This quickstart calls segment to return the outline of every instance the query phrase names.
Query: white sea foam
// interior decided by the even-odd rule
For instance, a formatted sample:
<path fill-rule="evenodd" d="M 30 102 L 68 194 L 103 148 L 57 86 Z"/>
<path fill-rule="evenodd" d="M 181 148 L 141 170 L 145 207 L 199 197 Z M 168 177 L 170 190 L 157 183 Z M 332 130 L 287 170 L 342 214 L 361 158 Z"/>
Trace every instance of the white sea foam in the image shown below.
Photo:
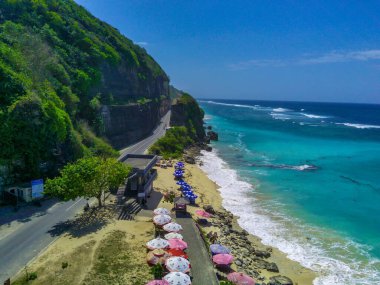
<path fill-rule="evenodd" d="M 213 117 L 210 115 L 206 114 L 204 117 L 204 121 L 207 121 L 212 119 Z"/>
<path fill-rule="evenodd" d="M 273 118 L 277 120 L 288 120 L 292 118 L 289 115 L 281 113 L 272 113 L 274 112 L 270 113 L 270 114 L 272 117 Z"/>
<path fill-rule="evenodd" d="M 313 285 L 367 285 L 380 284 L 380 261 L 374 259 L 370 262 L 359 261 L 353 252 L 361 251 L 363 256 L 367 253 L 368 249 L 349 240 L 336 238 L 336 236 L 326 237 L 326 230 L 304 225 L 299 221 L 290 218 L 273 211 L 277 205 L 264 206 L 254 197 L 255 189 L 251 184 L 240 179 L 236 171 L 228 167 L 227 163 L 218 156 L 214 149 L 213 152 L 203 152 L 201 168 L 207 173 L 208 177 L 220 186 L 219 190 L 223 199 L 223 206 L 237 216 L 239 225 L 252 234 L 259 236 L 264 244 L 276 247 L 286 254 L 291 259 L 299 262 L 304 266 L 317 272 L 318 276 L 314 281 Z"/>
<path fill-rule="evenodd" d="M 253 105 L 255 106 L 250 105 L 236 104 L 232 104 L 219 102 L 211 101 L 199 101 L 202 102 L 212 104 L 226 106 L 239 107 L 244 108 L 257 109 L 261 106 L 257 105 Z"/>
<path fill-rule="evenodd" d="M 301 113 L 302 115 L 308 117 L 308 118 L 323 119 L 328 118 L 330 117 L 317 115 L 305 113 Z"/>
<path fill-rule="evenodd" d="M 281 108 L 275 108 L 271 111 L 276 112 L 283 112 L 292 111 L 289 109 L 283 108 L 279 107 Z"/>
<path fill-rule="evenodd" d="M 378 125 L 370 125 L 362 124 L 346 123 L 335 123 L 338 125 L 343 125 L 349 127 L 351 127 L 359 129 L 380 129 L 380 126 Z"/>

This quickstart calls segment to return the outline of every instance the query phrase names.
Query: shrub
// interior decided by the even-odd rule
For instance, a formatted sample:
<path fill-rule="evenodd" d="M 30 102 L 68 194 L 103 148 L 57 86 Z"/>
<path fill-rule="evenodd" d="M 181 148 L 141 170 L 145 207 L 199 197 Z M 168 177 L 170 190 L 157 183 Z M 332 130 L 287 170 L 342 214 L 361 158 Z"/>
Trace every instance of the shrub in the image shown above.
<path fill-rule="evenodd" d="M 68 267 L 68 262 L 62 262 L 62 267 L 61 265 L 62 269 L 64 269 Z"/>
<path fill-rule="evenodd" d="M 31 272 L 28 277 L 28 280 L 34 280 L 38 278 L 36 277 L 38 277 L 36 272 Z"/>
<path fill-rule="evenodd" d="M 162 156 L 166 159 L 171 158 L 177 158 L 181 157 L 184 149 L 188 146 L 194 142 L 189 133 L 186 127 L 173 127 L 166 132 L 165 136 L 161 138 L 154 143 L 148 151 L 153 154 L 157 154 Z"/>

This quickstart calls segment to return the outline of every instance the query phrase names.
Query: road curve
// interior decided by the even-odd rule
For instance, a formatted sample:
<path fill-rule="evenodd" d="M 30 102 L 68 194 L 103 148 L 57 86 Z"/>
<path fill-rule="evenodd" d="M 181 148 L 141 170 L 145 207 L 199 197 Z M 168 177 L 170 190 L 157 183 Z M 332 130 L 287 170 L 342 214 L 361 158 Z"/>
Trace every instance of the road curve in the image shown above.
<path fill-rule="evenodd" d="M 74 218 L 77 213 L 82 210 L 87 201 L 83 198 L 79 198 L 74 201 L 56 203 L 51 207 L 35 216 L 31 216 L 27 221 L 23 221 L 21 225 L 17 226 L 14 231 L 11 231 L 5 235 L 0 235 L 0 284 L 8 278 L 12 277 L 23 268 L 53 242 L 59 237 L 48 233 L 57 225 L 70 219 Z M 128 153 L 140 154 L 145 152 L 156 140 L 164 135 L 166 129 L 169 125 L 170 119 L 170 111 L 162 118 L 160 123 L 150 136 L 131 146 L 120 151 L 121 157 Z"/>

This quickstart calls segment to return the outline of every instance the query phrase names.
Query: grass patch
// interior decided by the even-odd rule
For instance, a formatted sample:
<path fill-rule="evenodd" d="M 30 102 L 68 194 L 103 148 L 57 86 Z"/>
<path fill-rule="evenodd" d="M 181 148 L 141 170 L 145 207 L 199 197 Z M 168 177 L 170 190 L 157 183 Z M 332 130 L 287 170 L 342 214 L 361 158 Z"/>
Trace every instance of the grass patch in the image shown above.
<path fill-rule="evenodd" d="M 148 266 L 144 264 L 145 260 L 141 260 L 136 257 L 136 252 L 141 252 L 141 248 L 138 249 L 130 245 L 126 240 L 127 234 L 122 231 L 113 231 L 106 236 L 101 242 L 95 253 L 95 255 L 92 268 L 84 280 L 82 284 L 87 285 L 110 284 L 137 285 L 144 284 L 152 278 Z"/>

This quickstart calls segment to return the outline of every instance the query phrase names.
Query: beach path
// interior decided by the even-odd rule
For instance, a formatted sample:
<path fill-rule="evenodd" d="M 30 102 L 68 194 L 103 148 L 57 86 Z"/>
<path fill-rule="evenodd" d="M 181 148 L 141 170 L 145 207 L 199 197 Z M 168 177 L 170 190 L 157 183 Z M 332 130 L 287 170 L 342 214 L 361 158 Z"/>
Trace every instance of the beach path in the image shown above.
<path fill-rule="evenodd" d="M 176 216 L 176 222 L 180 224 L 183 228 L 182 234 L 185 240 L 188 244 L 187 252 L 190 260 L 191 266 L 191 270 L 193 278 L 192 283 L 194 285 L 218 285 L 219 283 L 217 280 L 208 252 L 197 228 L 194 222 L 190 216 L 181 216 Z"/>

